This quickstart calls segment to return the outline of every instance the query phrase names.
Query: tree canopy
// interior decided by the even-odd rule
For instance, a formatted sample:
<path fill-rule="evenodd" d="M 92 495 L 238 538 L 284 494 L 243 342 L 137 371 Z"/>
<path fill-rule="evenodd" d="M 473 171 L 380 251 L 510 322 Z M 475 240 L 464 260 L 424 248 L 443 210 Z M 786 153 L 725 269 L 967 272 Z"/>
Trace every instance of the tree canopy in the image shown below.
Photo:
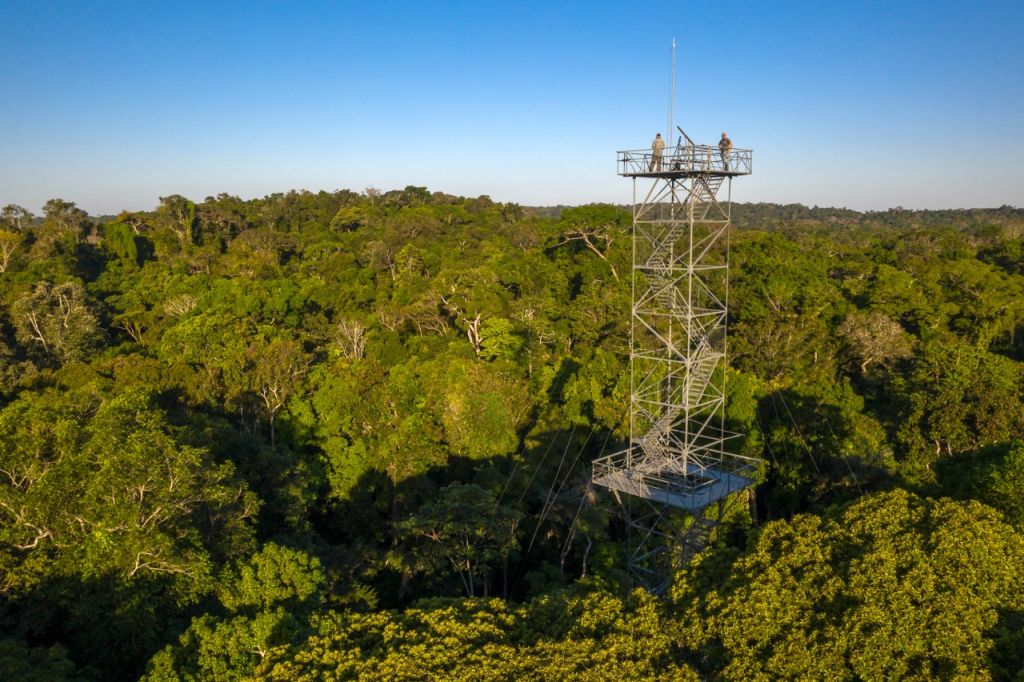
<path fill-rule="evenodd" d="M 72 202 L 53 198 L 39 216 L 12 204 L 0 213 L 0 678 L 49 680 L 320 679 L 1018 679 L 1024 665 L 1024 372 L 1024 211 L 1016 208 L 869 212 L 763 204 L 733 206 L 726 416 L 738 453 L 763 459 L 756 486 L 732 508 L 707 548 L 676 574 L 667 599 L 633 591 L 626 568 L 625 521 L 613 499 L 589 487 L 591 460 L 624 447 L 629 436 L 630 213 L 615 205 L 535 208 L 408 187 L 394 190 L 277 193 L 261 198 L 164 196 L 154 209 L 92 219 Z"/>

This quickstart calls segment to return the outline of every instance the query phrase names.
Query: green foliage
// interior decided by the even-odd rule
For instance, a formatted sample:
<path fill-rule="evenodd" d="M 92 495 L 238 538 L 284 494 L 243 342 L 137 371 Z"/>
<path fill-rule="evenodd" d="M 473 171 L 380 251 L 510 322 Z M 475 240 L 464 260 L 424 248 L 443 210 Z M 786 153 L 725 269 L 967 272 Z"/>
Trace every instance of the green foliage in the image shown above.
<path fill-rule="evenodd" d="M 221 619 L 208 615 L 197 617 L 180 637 L 176 646 L 168 646 L 154 656 L 143 679 L 152 681 L 196 679 L 238 680 L 248 678 L 270 649 L 289 642 L 301 631 L 303 614 L 316 599 L 326 580 L 318 559 L 303 552 L 270 543 L 249 559 L 238 562 L 221 576 L 218 596 L 228 615 Z"/>
<path fill-rule="evenodd" d="M 501 318 L 494 318 L 486 320 L 482 325 L 480 333 L 481 356 L 487 359 L 500 359 L 514 360 L 518 353 L 523 348 L 523 340 L 516 332 L 514 325 L 509 320 Z"/>
<path fill-rule="evenodd" d="M 936 468 L 936 475 L 942 492 L 958 498 L 970 498 L 978 500 L 1001 511 L 1007 521 L 1024 530 L 1024 442 L 1015 441 L 1007 446 L 995 446 L 976 452 L 964 452 L 939 462 Z"/>
<path fill-rule="evenodd" d="M 104 251 L 129 265 L 141 265 L 140 251 L 134 230 L 128 225 L 118 222 L 104 224 L 103 229 L 104 236 L 103 243 Z"/>
<path fill-rule="evenodd" d="M 598 348 L 565 384 L 560 397 L 565 401 L 565 412 L 576 426 L 602 424 L 623 436 L 628 436 L 628 415 L 624 407 L 628 404 L 628 365 L 623 364 L 623 359 L 615 354 Z"/>
<path fill-rule="evenodd" d="M 937 458 L 1024 436 L 1024 403 L 1022 399 L 1022 374 L 1020 364 L 965 343 L 935 341 L 924 345 L 904 386 L 897 380 L 901 394 L 908 395 L 905 418 L 899 432 L 899 438 L 906 448 L 908 470 L 917 475 L 922 475 L 928 464 Z"/>
<path fill-rule="evenodd" d="M 758 204 L 734 206 L 725 427 L 744 435 L 736 451 L 766 460 L 750 505 L 733 505 L 699 569 L 682 577 L 678 594 L 703 586 L 665 611 L 647 597 L 626 594 L 621 519 L 609 497 L 586 490 L 591 460 L 629 437 L 630 214 L 610 205 L 538 209 L 410 187 L 389 191 L 285 192 L 247 201 L 224 193 L 199 202 L 177 195 L 163 197 L 155 211 L 126 213 L 98 226 L 71 202 L 53 199 L 40 219 L 13 205 L 0 209 L 0 617 L 2 674 L 134 679 L 146 669 L 151 679 L 320 678 L 624 679 L 769 676 L 835 677 L 1010 676 L 1024 646 L 1017 588 L 992 562 L 1018 560 L 1006 530 L 984 503 L 1020 528 L 1024 269 L 1021 209 L 868 212 Z M 899 497 L 909 485 L 971 504 Z M 414 600 L 460 593 L 507 597 L 480 601 Z M 580 575 L 595 576 L 603 588 L 581 587 Z M 941 632 L 942 642 L 923 642 L 925 631 Z M 962 571 L 955 585 L 943 564 Z M 966 623 L 953 631 L 953 609 Z"/>
<path fill-rule="evenodd" d="M 31 647 L 20 641 L 8 638 L 0 639 L 0 678 L 8 680 L 17 680 L 21 682 L 71 682 L 75 680 L 84 680 L 88 677 L 76 675 L 76 666 L 67 656 L 67 652 L 60 644 L 47 647 Z"/>
<path fill-rule="evenodd" d="M 218 620 L 208 615 L 194 620 L 188 630 L 181 635 L 177 647 L 167 647 L 154 656 L 143 679 L 149 682 L 168 682 L 182 680 L 240 680 L 249 678 L 253 670 L 273 647 L 287 643 L 298 632 L 299 624 L 282 606 L 271 611 L 258 613 L 252 616 L 238 616 L 224 620 Z"/>
<path fill-rule="evenodd" d="M 90 354 L 98 348 L 103 340 L 103 334 L 92 304 L 80 283 L 75 281 L 69 281 L 59 285 L 43 282 L 36 284 L 32 290 L 23 294 L 14 301 L 11 311 L 18 341 L 37 356 L 60 363 L 87 360 Z"/>
<path fill-rule="evenodd" d="M 697 655 L 711 653 L 704 665 L 728 678 L 925 679 L 983 677 L 990 673 L 989 657 L 997 643 L 993 634 L 1002 613 L 1020 609 L 1024 601 L 1024 581 L 1018 568 L 1024 561 L 1024 538 L 1003 523 L 992 510 L 975 503 L 922 499 L 902 491 L 869 496 L 832 518 L 801 516 L 770 524 L 760 531 L 753 551 L 737 559 L 727 574 L 703 574 L 700 567 L 682 576 L 673 593 L 674 604 L 685 614 L 679 632 L 679 643 Z"/>
<path fill-rule="evenodd" d="M 519 442 L 517 430 L 527 418 L 530 401 L 522 382 L 501 374 L 499 369 L 468 361 L 457 361 L 448 368 L 441 383 L 434 385 L 445 392 L 437 400 L 443 407 L 441 418 L 449 444 L 454 452 L 475 458 L 507 454 L 515 449 Z"/>
<path fill-rule="evenodd" d="M 398 561 L 411 561 L 412 570 L 428 570 L 434 572 L 452 570 L 458 573 L 467 596 L 474 596 L 479 589 L 478 582 L 482 582 L 483 594 L 487 595 L 489 564 L 499 559 L 506 559 L 515 546 L 515 534 L 521 515 L 518 511 L 498 504 L 493 495 L 476 485 L 454 483 L 438 491 L 435 498 L 425 503 L 416 514 L 401 523 L 400 538 L 406 546 Z"/>
<path fill-rule="evenodd" d="M 549 679 L 607 680 L 612 679 L 695 680 L 699 678 L 688 666 L 673 659 L 672 644 L 653 599 L 637 594 L 624 601 L 604 592 L 578 595 L 561 594 L 540 598 L 518 608 L 496 600 L 431 601 L 397 614 L 386 612 L 371 614 L 332 613 L 316 621 L 314 632 L 294 647 L 278 647 L 267 656 L 256 674 L 271 680 L 411 679 L 470 680 Z"/>
<path fill-rule="evenodd" d="M 6 272 L 11 265 L 14 258 L 24 238 L 22 234 L 18 232 L 0 227 L 0 273 Z"/>
<path fill-rule="evenodd" d="M 988 478 L 990 485 L 985 488 L 991 492 L 989 499 L 985 501 L 1004 512 L 1007 519 L 1018 527 L 1024 529 L 1024 444 L 1017 441 L 1000 464 L 991 471 Z"/>
<path fill-rule="evenodd" d="M 155 222 L 173 233 L 182 245 L 189 245 L 193 243 L 194 237 L 193 231 L 195 226 L 197 210 L 196 205 L 185 197 L 176 194 L 160 198 L 160 205 L 156 213 Z"/>
<path fill-rule="evenodd" d="M 188 603 L 210 587 L 211 556 L 229 556 L 248 546 L 252 537 L 250 521 L 260 504 L 236 477 L 231 463 L 213 463 L 205 450 L 182 445 L 179 436 L 142 391 L 104 399 L 85 391 L 67 398 L 51 393 L 21 397 L 0 411 L 0 445 L 5 453 L 5 479 L 0 488 L 0 508 L 4 521 L 0 532 L 6 555 L 4 583 L 29 586 L 44 577 L 77 575 L 91 579 L 114 573 L 126 580 L 158 575 L 170 578 L 178 599 Z"/>
<path fill-rule="evenodd" d="M 221 586 L 218 591 L 221 602 L 229 611 L 237 611 L 249 608 L 264 609 L 282 603 L 302 603 L 315 597 L 324 585 L 325 579 L 319 559 L 308 554 L 272 543 L 268 543 L 248 561 L 242 562 L 221 577 Z"/>
<path fill-rule="evenodd" d="M 360 425 L 375 417 L 368 395 L 383 378 L 379 373 L 381 368 L 372 363 L 363 363 L 353 366 L 335 367 L 321 366 L 311 372 L 311 383 L 314 388 L 310 404 L 310 414 L 306 417 L 314 441 L 322 451 L 329 483 L 330 497 L 345 500 L 363 475 L 372 469 L 373 463 L 369 450 L 372 434 L 365 431 Z"/>

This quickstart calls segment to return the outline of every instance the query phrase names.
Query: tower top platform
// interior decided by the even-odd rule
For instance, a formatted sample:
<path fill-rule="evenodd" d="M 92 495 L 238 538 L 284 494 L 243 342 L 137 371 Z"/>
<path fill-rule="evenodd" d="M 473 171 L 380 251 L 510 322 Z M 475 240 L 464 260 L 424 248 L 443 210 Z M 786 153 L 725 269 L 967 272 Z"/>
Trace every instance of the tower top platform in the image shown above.
<path fill-rule="evenodd" d="M 660 158 L 650 149 L 619 151 L 617 155 L 618 175 L 630 177 L 671 178 L 685 178 L 699 176 L 707 176 L 732 177 L 752 174 L 752 150 L 733 148 L 728 155 L 723 155 L 718 146 L 706 145 L 679 145 L 673 148 L 666 148 Z"/>

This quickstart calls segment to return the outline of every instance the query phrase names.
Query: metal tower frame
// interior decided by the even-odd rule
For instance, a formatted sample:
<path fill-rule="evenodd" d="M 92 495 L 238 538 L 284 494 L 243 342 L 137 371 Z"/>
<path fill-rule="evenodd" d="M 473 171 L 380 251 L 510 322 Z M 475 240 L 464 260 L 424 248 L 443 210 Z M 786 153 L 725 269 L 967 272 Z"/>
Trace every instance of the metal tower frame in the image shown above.
<path fill-rule="evenodd" d="M 689 561 L 706 546 L 732 495 L 752 485 L 759 460 L 728 452 L 728 442 L 739 435 L 725 430 L 725 379 L 731 187 L 733 177 L 751 174 L 751 149 L 733 149 L 729 154 L 709 145 L 695 145 L 684 132 L 687 142 L 656 156 L 650 149 L 618 152 L 618 174 L 633 179 L 633 225 L 632 310 L 630 330 L 630 444 L 625 450 L 593 461 L 593 484 L 610 489 L 624 509 L 630 535 L 629 568 L 645 587 L 657 594 L 665 590 L 675 569 Z M 651 187 L 638 202 L 638 181 L 652 179 Z"/>

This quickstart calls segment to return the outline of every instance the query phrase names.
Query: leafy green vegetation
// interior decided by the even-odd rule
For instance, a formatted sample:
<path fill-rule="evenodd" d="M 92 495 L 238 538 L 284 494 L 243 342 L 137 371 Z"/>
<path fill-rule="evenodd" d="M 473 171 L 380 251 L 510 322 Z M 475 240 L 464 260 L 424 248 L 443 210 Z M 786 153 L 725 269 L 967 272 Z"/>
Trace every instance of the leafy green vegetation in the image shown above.
<path fill-rule="evenodd" d="M 733 207 L 727 421 L 746 436 L 738 448 L 765 461 L 758 485 L 695 562 L 679 571 L 665 600 L 632 589 L 625 568 L 623 523 L 613 500 L 589 488 L 590 460 L 627 440 L 630 214 L 606 205 L 541 210 L 408 188 L 396 191 L 275 194 L 261 199 L 162 197 L 158 209 L 94 221 L 72 203 L 54 198 L 39 217 L 10 205 L 0 217 L 0 678 L 49 680 L 334 679 L 1023 679 L 1024 644 L 1024 210 L 871 212 L 758 204 Z"/>

